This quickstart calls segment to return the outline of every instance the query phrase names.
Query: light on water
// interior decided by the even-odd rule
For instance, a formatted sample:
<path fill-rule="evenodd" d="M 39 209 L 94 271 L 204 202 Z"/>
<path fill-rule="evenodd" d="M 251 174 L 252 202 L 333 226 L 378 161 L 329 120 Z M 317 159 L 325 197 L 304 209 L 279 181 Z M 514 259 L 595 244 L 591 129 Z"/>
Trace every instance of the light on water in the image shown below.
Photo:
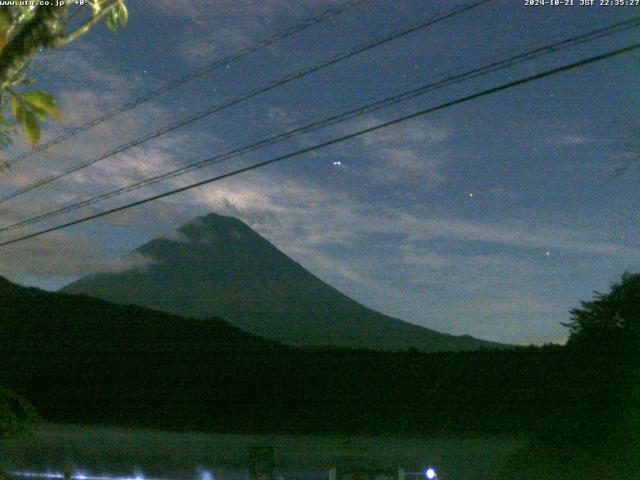
<path fill-rule="evenodd" d="M 214 480 L 214 478 L 212 472 L 208 470 L 200 469 L 199 468 L 200 480 Z"/>
<path fill-rule="evenodd" d="M 139 470 L 137 470 L 134 472 L 135 478 L 135 480 L 145 480 L 144 474 Z"/>
<path fill-rule="evenodd" d="M 135 472 L 135 477 L 121 476 L 95 475 L 89 475 L 82 473 L 72 474 L 69 478 L 73 480 L 169 480 L 171 479 L 149 478 L 145 477 L 142 472 Z M 53 479 L 64 479 L 66 476 L 62 473 L 19 471 L 10 472 L 14 476 L 28 478 Z M 213 476 L 208 472 L 209 474 L 208 478 L 202 475 L 201 480 L 213 480 Z"/>
<path fill-rule="evenodd" d="M 44 478 L 53 479 L 64 478 L 63 474 L 54 473 L 34 472 L 10 472 L 14 476 L 26 477 L 31 478 Z"/>

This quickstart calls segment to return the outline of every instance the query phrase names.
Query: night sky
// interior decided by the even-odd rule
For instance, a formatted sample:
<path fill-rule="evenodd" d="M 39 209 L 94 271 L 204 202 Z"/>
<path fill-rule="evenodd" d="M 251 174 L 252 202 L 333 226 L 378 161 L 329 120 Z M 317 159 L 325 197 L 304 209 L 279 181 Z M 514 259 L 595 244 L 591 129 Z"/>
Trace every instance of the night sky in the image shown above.
<path fill-rule="evenodd" d="M 640 271 L 639 212 L 640 170 L 633 160 L 640 151 L 640 53 L 631 53 L 492 95 L 265 168 L 114 215 L 0 249 L 0 274 L 19 283 L 54 290 L 85 274 L 133 267 L 133 263 L 117 257 L 158 236 L 167 234 L 194 217 L 212 212 L 236 216 L 323 280 L 367 306 L 384 313 L 440 331 L 514 343 L 564 341 L 568 311 L 628 271 Z M 524 0 L 498 0 L 362 54 L 213 115 L 0 205 L 2 226 L 60 205 L 100 193 L 352 107 L 514 54 L 638 15 L 640 7 L 600 6 L 525 6 Z M 34 65 L 34 77 L 58 98 L 66 119 L 46 126 L 44 141 L 160 86 L 340 3 L 332 0 L 130 0 L 130 24 L 115 34 L 102 25 L 64 49 L 42 53 Z M 0 195 L 86 160 L 109 149 L 298 70 L 459 4 L 448 0 L 366 0 L 362 5 L 218 70 L 3 171 Z M 631 30 L 422 96 L 401 104 L 119 197 L 58 219 L 0 235 L 2 240 L 225 172 L 505 82 L 639 41 L 638 30 Z M 21 138 L 5 155 L 9 158 L 30 149 Z"/>

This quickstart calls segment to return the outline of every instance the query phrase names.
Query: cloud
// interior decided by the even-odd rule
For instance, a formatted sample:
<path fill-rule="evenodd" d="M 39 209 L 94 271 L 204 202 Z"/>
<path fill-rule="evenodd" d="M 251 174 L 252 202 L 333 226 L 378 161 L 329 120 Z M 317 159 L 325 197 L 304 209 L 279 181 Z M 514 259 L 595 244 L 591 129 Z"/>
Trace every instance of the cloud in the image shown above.
<path fill-rule="evenodd" d="M 147 5 L 158 13 L 173 17 L 183 18 L 202 26 L 207 26 L 211 20 L 215 21 L 222 18 L 231 25 L 244 24 L 253 25 L 257 23 L 262 24 L 264 28 L 272 24 L 284 13 L 294 17 L 302 15 L 312 7 L 330 6 L 338 3 L 338 0 L 220 0 L 212 3 L 208 0 L 146 0 Z"/>
<path fill-rule="evenodd" d="M 61 49 L 46 50 L 36 57 L 38 71 L 46 72 L 46 76 L 54 80 L 57 86 L 64 86 L 71 91 L 86 88 L 87 83 L 101 88 L 103 93 L 110 95 L 119 93 L 124 96 L 128 95 L 136 88 L 140 86 L 136 79 L 114 67 L 108 54 L 97 46 L 89 42 L 78 42 Z"/>
<path fill-rule="evenodd" d="M 230 49 L 235 50 L 242 49 L 252 43 L 250 39 L 245 35 L 241 33 L 229 30 L 225 28 L 206 33 L 205 36 L 198 38 L 191 38 L 181 43 L 178 47 L 179 55 L 190 65 L 200 67 L 204 64 L 207 64 L 227 56 Z"/>
<path fill-rule="evenodd" d="M 556 226 L 538 227 L 513 219 L 490 222 L 462 218 L 442 217 L 425 214 L 418 215 L 409 209 L 386 207 L 356 200 L 349 193 L 323 188 L 309 180 L 286 181 L 280 177 L 254 174 L 189 192 L 190 201 L 204 210 L 215 210 L 239 216 L 272 235 L 300 235 L 304 242 L 319 243 L 327 241 L 338 243 L 362 241 L 373 235 L 386 234 L 403 238 L 401 244 L 406 250 L 408 245 L 419 245 L 433 239 L 441 239 L 468 242 L 477 242 L 532 251 L 547 250 L 572 254 L 640 259 L 640 248 L 616 240 L 605 232 Z"/>
<path fill-rule="evenodd" d="M 582 146 L 592 144 L 600 141 L 594 138 L 581 135 L 577 134 L 560 134 L 558 135 L 552 135 L 548 137 L 545 141 L 547 145 L 559 147 Z"/>
<path fill-rule="evenodd" d="M 405 319 L 439 330 L 458 334 L 467 333 L 486 338 L 506 341 L 562 337 L 560 324 L 570 306 L 551 288 L 563 273 L 530 258 L 529 252 L 541 249 L 595 257 L 640 260 L 640 252 L 631 245 L 617 243 L 607 238 L 605 233 L 551 226 L 545 228 L 528 226 L 513 220 L 494 222 L 435 216 L 356 200 L 347 192 L 322 187 L 311 180 L 292 179 L 263 171 L 205 187 L 105 220 L 144 231 L 147 240 L 160 235 L 180 242 L 185 239 L 177 233 L 166 233 L 192 218 L 212 211 L 239 217 L 297 261 L 324 280 L 357 300 L 386 314 Z M 115 252 L 92 236 L 62 232 L 56 235 L 18 244 L 12 249 L 0 249 L 0 269 L 14 276 L 25 275 L 79 276 L 90 272 L 145 267 L 149 259 L 137 258 L 110 263 L 103 258 L 116 258 Z M 494 246 L 497 253 L 479 253 L 469 246 L 478 243 Z M 433 243 L 433 239 L 461 243 L 465 248 L 450 248 Z"/>
<path fill-rule="evenodd" d="M 416 150 L 400 147 L 402 148 L 382 148 L 377 150 L 375 154 L 379 159 L 383 160 L 383 164 L 371 168 L 370 175 L 376 180 L 381 183 L 394 182 L 412 180 L 414 181 L 426 179 L 430 184 L 435 185 L 443 183 L 447 177 L 442 172 L 443 162 L 434 158 L 429 157 L 422 155 Z"/>
<path fill-rule="evenodd" d="M 391 127 L 369 133 L 358 138 L 356 146 L 359 155 L 369 158 L 369 175 L 371 179 L 379 183 L 383 183 L 403 181 L 418 181 L 430 186 L 434 186 L 442 183 L 446 180 L 445 167 L 447 162 L 444 160 L 449 154 L 446 144 L 452 133 L 450 129 L 424 121 L 411 121 L 405 125 Z M 383 122 L 383 118 L 371 117 L 351 124 L 342 129 L 347 132 L 369 128 Z"/>
<path fill-rule="evenodd" d="M 188 32 L 179 42 L 178 52 L 181 58 L 191 65 L 201 66 L 203 62 L 209 62 L 218 57 L 226 56 L 231 51 L 243 48 L 270 37 L 276 32 L 283 31 L 302 19 L 312 15 L 316 15 L 333 5 L 337 4 L 338 0 L 225 0 L 213 2 L 206 0 L 147 0 L 147 7 L 156 14 L 168 16 L 177 21 L 186 22 L 184 30 Z"/>
<path fill-rule="evenodd" d="M 214 211 L 239 217 L 297 261 L 324 280 L 359 301 L 384 313 L 440 330 L 458 334 L 466 333 L 504 341 L 545 341 L 565 338 L 559 322 L 565 320 L 572 302 L 557 290 L 559 285 L 575 285 L 579 279 L 547 259 L 564 255 L 579 255 L 593 262 L 640 261 L 640 249 L 632 245 L 618 242 L 604 232 L 558 226 L 536 227 L 511 219 L 494 222 L 420 214 L 411 211 L 358 201 L 346 192 L 325 189 L 310 181 L 288 182 L 277 176 L 252 174 L 245 177 L 190 193 L 191 200 L 203 212 Z M 552 251 L 552 257 L 543 255 L 546 250 Z"/>
<path fill-rule="evenodd" d="M 190 241 L 188 237 L 177 229 L 171 231 L 163 236 L 164 239 L 176 242 L 187 243 Z"/>
<path fill-rule="evenodd" d="M 377 147 L 382 146 L 394 146 L 400 144 L 419 146 L 425 146 L 438 145 L 443 143 L 451 136 L 451 131 L 444 127 L 435 125 L 424 120 L 415 120 L 405 124 L 393 126 L 370 133 L 361 137 L 361 142 L 365 145 Z M 374 117 L 360 121 L 359 128 L 367 128 L 383 122 L 384 119 Z"/>
<path fill-rule="evenodd" d="M 470 242 L 482 242 L 528 249 L 538 249 L 559 250 L 573 253 L 593 255 L 627 257 L 636 259 L 640 258 L 640 249 L 604 239 L 602 232 L 586 231 L 556 227 L 539 228 L 527 226 L 513 220 L 506 220 L 492 223 L 469 220 L 432 218 L 423 219 L 410 214 L 400 213 L 403 230 L 414 232 L 413 237 L 416 241 L 431 238 L 443 238 L 459 240 Z"/>
<path fill-rule="evenodd" d="M 93 264 L 92 268 L 95 272 L 106 273 L 118 273 L 133 270 L 143 271 L 147 268 L 155 263 L 154 259 L 148 257 L 138 252 L 133 252 L 125 256 L 120 256 L 113 258 L 98 261 Z"/>
<path fill-rule="evenodd" d="M 144 86 L 141 77 L 137 77 L 134 73 L 113 63 L 111 56 L 95 44 L 88 42 L 78 42 L 60 49 L 44 50 L 34 58 L 33 74 L 36 79 L 35 86 L 26 88 L 44 89 L 52 93 L 60 105 L 63 118 L 59 121 L 46 121 L 43 130 L 43 142 L 57 135 L 94 118 L 115 106 L 120 106 L 138 92 Z M 22 135 L 17 135 L 16 145 L 7 152 L 9 157 L 29 146 Z M 99 130 L 102 126 L 92 131 Z"/>
<path fill-rule="evenodd" d="M 100 161 L 91 166 L 48 184 L 0 206 L 0 217 L 4 223 L 51 209 L 52 205 L 64 204 L 127 185 L 134 181 L 169 170 L 201 156 L 205 145 L 210 146 L 218 143 L 216 136 L 206 135 L 199 132 L 178 130 Z M 10 170 L 3 172 L 3 181 L 0 189 L 6 193 L 99 157 L 103 154 L 152 132 L 151 125 L 164 126 L 174 122 L 173 113 L 161 103 L 151 101 L 99 125 L 73 138 L 58 144 L 37 155 L 14 166 Z M 48 124 L 45 130 L 49 138 L 63 132 L 68 125 L 81 125 L 124 103 L 130 98 L 86 86 L 76 89 L 63 89 L 56 94 L 65 115 L 65 126 L 55 123 Z"/>
<path fill-rule="evenodd" d="M 43 142 L 67 131 L 71 127 L 80 126 L 129 101 L 137 94 L 141 83 L 131 76 L 131 72 L 114 67 L 103 51 L 93 44 L 80 42 L 69 47 L 44 53 L 38 57 L 39 67 L 46 75 L 47 89 L 51 89 L 60 105 L 63 116 L 62 122 L 47 122 L 43 130 L 44 135 Z M 148 131 L 151 118 L 155 125 L 167 123 L 174 114 L 159 103 L 152 101 L 135 108 L 52 147 L 12 167 L 6 174 L 4 188 L 22 186 L 92 158 Z M 78 185 L 85 177 L 79 174 L 69 180 L 77 183 L 70 188 L 68 183 L 64 189 L 59 181 L 47 186 L 47 191 L 52 187 L 54 192 L 78 192 Z M 94 180 L 102 177 L 89 169 Z M 14 149 L 8 156 L 18 152 Z M 103 162 L 118 160 L 118 157 Z M 49 202 L 56 199 L 49 197 Z"/>
<path fill-rule="evenodd" d="M 152 260 L 140 254 L 135 253 L 122 257 L 116 255 L 103 243 L 98 239 L 79 232 L 66 231 L 56 232 L 40 237 L 0 248 L 0 275 L 6 275 L 14 278 L 28 275 L 38 277 L 48 276 L 57 277 L 81 276 L 92 273 L 101 272 L 119 272 L 135 268 L 144 268 L 151 264 Z"/>

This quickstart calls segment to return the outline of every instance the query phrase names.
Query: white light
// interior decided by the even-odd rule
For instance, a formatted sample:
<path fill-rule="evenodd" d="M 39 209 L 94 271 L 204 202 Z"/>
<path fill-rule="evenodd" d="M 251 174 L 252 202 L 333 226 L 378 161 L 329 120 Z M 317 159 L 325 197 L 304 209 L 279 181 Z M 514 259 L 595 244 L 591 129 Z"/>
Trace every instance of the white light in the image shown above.
<path fill-rule="evenodd" d="M 335 161 L 333 162 L 332 162 L 334 166 L 341 166 L 341 161 Z"/>
<path fill-rule="evenodd" d="M 435 479 L 436 477 L 436 473 L 434 469 L 432 468 L 428 468 L 426 471 L 426 477 L 430 480 Z"/>
<path fill-rule="evenodd" d="M 168 480 L 170 479 L 154 478 L 146 478 L 143 473 L 137 470 L 134 477 L 126 477 L 110 476 L 102 475 L 104 476 L 90 475 L 85 473 L 81 473 L 71 476 L 71 480 Z M 55 480 L 59 479 L 61 480 L 65 478 L 65 475 L 61 473 L 41 472 L 35 472 L 15 471 L 10 473 L 14 476 L 30 478 Z"/>

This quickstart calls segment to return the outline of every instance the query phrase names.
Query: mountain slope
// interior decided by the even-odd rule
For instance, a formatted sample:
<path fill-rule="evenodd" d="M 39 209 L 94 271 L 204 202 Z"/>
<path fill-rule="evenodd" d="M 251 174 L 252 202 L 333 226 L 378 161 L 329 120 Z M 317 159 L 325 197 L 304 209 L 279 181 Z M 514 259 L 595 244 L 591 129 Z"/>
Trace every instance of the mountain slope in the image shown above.
<path fill-rule="evenodd" d="M 170 238 L 157 238 L 132 252 L 152 260 L 146 267 L 116 273 L 101 273 L 82 278 L 61 290 L 67 293 L 82 293 L 122 304 L 135 304 L 175 314 L 202 318 L 217 316 L 253 334 L 295 345 L 331 345 L 399 350 L 413 347 L 426 351 L 471 349 L 498 345 L 468 337 L 443 334 L 386 316 L 361 305 L 320 280 L 242 222 L 234 218 L 211 214 L 196 219 L 183 226 Z"/>
<path fill-rule="evenodd" d="M 189 351 L 215 351 L 233 349 L 247 349 L 251 350 L 275 347 L 272 343 L 247 333 L 217 318 L 203 319 L 184 318 L 132 305 L 125 306 L 86 296 L 47 292 L 36 288 L 28 288 L 17 285 L 0 276 L 0 348 L 21 351 L 62 351 L 66 349 L 86 351 Z"/>

